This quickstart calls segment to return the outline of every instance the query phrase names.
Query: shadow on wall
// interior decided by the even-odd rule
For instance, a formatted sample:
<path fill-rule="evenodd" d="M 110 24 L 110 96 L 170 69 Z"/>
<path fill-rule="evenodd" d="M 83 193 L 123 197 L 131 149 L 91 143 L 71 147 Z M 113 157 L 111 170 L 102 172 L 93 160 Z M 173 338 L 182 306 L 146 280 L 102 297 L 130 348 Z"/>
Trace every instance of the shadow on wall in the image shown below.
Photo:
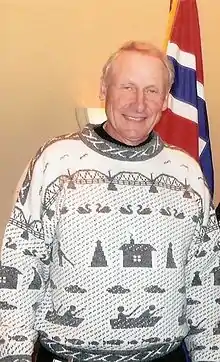
<path fill-rule="evenodd" d="M 57 95 L 55 99 L 45 99 L 40 102 L 33 100 L 31 106 L 29 103 L 24 111 L 18 108 L 9 110 L 10 114 L 6 112 L 0 111 L 0 115 L 4 113 L 2 119 L 10 119 L 13 114 L 16 121 L 13 125 L 5 125 L 3 134 L 1 136 L 1 146 L 4 151 L 0 155 L 1 172 L 4 176 L 1 181 L 0 196 L 1 201 L 0 218 L 0 247 L 6 223 L 7 223 L 15 197 L 18 183 L 21 184 L 21 178 L 30 160 L 41 146 L 50 139 L 59 135 L 72 132 L 76 132 L 79 128 L 75 110 L 77 107 L 72 97 L 68 97 L 66 104 L 62 107 L 64 103 Z M 45 105 L 51 103 L 55 106 L 49 108 Z M 17 110 L 17 116 L 14 114 Z M 62 113 L 62 119 L 59 118 Z M 12 104 L 11 108 L 14 108 Z"/>

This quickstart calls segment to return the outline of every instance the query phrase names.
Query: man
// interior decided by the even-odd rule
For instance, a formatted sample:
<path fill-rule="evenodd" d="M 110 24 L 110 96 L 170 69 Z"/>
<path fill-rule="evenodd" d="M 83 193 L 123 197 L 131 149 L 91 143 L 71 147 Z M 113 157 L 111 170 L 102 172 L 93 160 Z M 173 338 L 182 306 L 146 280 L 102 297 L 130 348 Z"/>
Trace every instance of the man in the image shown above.
<path fill-rule="evenodd" d="M 1 308 L 1 361 L 30 361 L 35 341 L 39 335 L 40 346 L 38 362 L 47 361 L 186 361 L 182 345 L 185 339 L 192 362 L 220 361 L 220 348 L 218 327 L 219 307 L 215 300 L 219 294 L 219 284 L 214 282 L 214 270 L 219 268 L 219 230 L 209 192 L 198 164 L 188 155 L 180 150 L 165 144 L 153 130 L 167 106 L 167 99 L 173 80 L 173 68 L 164 54 L 153 46 L 138 42 L 129 42 L 110 57 L 103 69 L 100 92 L 100 98 L 105 101 L 107 121 L 98 126 L 88 125 L 79 133 L 53 139 L 43 146 L 31 162 L 5 232 L 1 270 L 2 275 Z M 81 312 L 68 320 L 61 318 L 71 305 Z M 133 311 L 131 316 L 124 322 L 118 319 L 118 311 Z M 149 317 L 143 317 L 150 306 L 154 306 L 155 312 Z M 140 207 L 148 212 L 137 213 Z M 199 326 L 191 330 L 189 320 L 193 326 Z M 195 272 L 199 276 L 194 280 Z"/>

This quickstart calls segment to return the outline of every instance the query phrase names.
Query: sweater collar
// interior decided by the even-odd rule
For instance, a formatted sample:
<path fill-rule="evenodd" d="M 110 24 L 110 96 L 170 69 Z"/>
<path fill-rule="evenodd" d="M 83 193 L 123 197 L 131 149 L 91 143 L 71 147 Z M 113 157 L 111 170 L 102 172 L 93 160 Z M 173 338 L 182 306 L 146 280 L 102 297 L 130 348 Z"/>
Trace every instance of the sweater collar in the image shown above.
<path fill-rule="evenodd" d="M 98 126 L 93 124 L 89 124 L 85 126 L 80 135 L 81 140 L 91 149 L 100 154 L 113 159 L 129 161 L 143 161 L 151 158 L 155 156 L 163 150 L 164 144 L 159 135 L 153 131 L 151 140 L 147 143 L 141 146 L 132 147 L 128 147 L 118 144 L 111 142 L 101 138 L 93 129 Z"/>

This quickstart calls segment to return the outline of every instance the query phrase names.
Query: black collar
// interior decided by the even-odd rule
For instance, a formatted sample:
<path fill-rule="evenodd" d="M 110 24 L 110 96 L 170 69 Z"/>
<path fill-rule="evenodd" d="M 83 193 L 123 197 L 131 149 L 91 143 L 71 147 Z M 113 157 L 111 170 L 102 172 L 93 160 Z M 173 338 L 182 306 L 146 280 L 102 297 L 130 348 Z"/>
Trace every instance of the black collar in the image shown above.
<path fill-rule="evenodd" d="M 151 132 L 146 140 L 135 146 L 131 145 L 128 145 L 121 142 L 111 137 L 105 130 L 103 126 L 104 126 L 105 122 L 104 122 L 100 125 L 95 126 L 94 130 L 97 134 L 100 137 L 106 140 L 111 142 L 122 146 L 131 148 L 143 146 L 151 141 L 151 140 L 153 136 L 153 132 Z"/>

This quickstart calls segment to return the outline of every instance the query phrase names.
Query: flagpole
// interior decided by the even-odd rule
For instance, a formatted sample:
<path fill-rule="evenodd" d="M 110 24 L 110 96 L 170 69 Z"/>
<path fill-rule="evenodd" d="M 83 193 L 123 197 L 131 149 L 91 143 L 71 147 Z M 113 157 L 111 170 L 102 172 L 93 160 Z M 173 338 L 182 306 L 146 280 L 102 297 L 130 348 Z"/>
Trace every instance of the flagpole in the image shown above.
<path fill-rule="evenodd" d="M 177 10 L 179 4 L 179 0 L 172 0 L 171 9 L 169 13 L 168 22 L 167 30 L 165 39 L 163 49 L 165 52 L 167 49 L 168 44 L 172 30 L 172 29 L 174 22 Z"/>

